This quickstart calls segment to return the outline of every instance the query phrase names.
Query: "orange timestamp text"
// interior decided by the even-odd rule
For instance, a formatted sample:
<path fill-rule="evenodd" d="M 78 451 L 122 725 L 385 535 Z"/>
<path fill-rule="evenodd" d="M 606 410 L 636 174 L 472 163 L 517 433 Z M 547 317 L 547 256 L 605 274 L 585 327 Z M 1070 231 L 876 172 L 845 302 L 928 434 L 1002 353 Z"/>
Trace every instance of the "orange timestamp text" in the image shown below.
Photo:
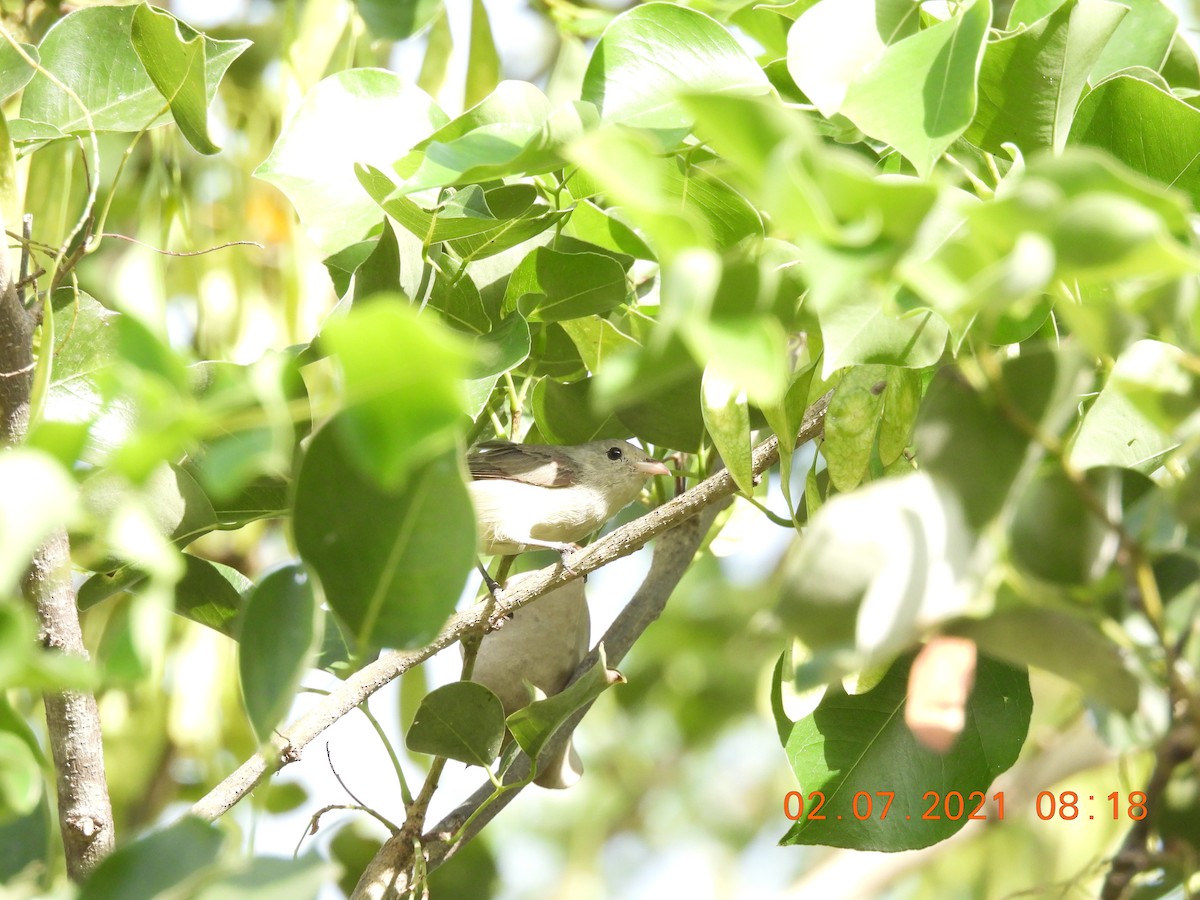
<path fill-rule="evenodd" d="M 1147 796 L 1143 791 L 1110 792 L 1106 797 L 1066 790 L 1056 793 L 1049 791 L 1039 792 L 1034 803 L 1034 813 L 1042 820 L 1093 820 L 1097 818 L 1143 820 L 1148 815 Z M 887 819 L 896 795 L 894 791 L 859 791 L 854 793 L 846 810 L 835 809 L 823 791 L 811 791 L 806 795 L 798 791 L 789 791 L 783 797 L 783 814 L 792 821 L 818 821 L 853 817 L 859 821 Z M 985 791 L 962 792 L 954 790 L 944 792 L 929 790 L 922 795 L 923 810 L 920 815 L 906 814 L 901 818 L 928 821 L 964 819 L 1002 821 L 1005 817 L 1005 795 L 1003 791 L 992 793 L 990 806 Z"/>

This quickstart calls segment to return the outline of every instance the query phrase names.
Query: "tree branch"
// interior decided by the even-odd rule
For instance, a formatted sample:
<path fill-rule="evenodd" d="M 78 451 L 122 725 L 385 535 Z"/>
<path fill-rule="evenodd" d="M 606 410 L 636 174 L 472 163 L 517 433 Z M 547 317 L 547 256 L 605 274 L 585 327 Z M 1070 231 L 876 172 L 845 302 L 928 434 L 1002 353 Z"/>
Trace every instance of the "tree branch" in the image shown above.
<path fill-rule="evenodd" d="M 68 875 L 80 882 L 115 845 L 112 812 L 106 782 L 99 714 L 94 696 L 88 691 L 49 691 L 43 695 L 49 740 L 55 765 L 59 819 Z M 29 424 L 33 372 L 32 339 L 35 327 L 34 316 L 21 304 L 11 271 L 8 249 L 0 253 L 0 447 L 14 446 L 25 439 Z M 57 528 L 35 552 L 23 584 L 23 593 L 36 611 L 43 643 L 52 650 L 87 660 L 71 576 L 70 550 L 66 530 Z"/>
<path fill-rule="evenodd" d="M 513 611 L 560 586 L 585 575 L 614 560 L 629 555 L 650 541 L 736 491 L 736 486 L 727 471 L 721 471 L 668 502 L 589 545 L 573 559 L 571 571 L 556 563 L 523 580 L 518 588 L 505 594 L 496 603 L 482 602 L 451 617 L 434 641 L 418 650 L 390 652 L 354 673 L 303 715 L 285 727 L 268 746 L 254 755 L 192 807 L 189 814 L 211 821 L 225 813 L 269 775 L 300 758 L 301 751 L 324 730 L 362 703 L 375 691 L 471 632 L 508 616 Z M 806 412 L 795 444 L 805 443 L 821 433 L 829 394 L 816 401 Z M 753 450 L 752 465 L 756 477 L 778 462 L 778 443 L 773 436 Z"/>

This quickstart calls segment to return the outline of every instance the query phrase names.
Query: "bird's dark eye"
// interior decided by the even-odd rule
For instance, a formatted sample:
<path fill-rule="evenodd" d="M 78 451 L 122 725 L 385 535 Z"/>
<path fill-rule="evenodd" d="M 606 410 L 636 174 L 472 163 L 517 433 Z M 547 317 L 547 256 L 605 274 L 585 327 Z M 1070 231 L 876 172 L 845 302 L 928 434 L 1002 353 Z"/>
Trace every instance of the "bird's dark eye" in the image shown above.
<path fill-rule="evenodd" d="M 607 457 L 611 460 L 618 460 L 622 458 L 623 452 L 621 448 L 617 447 L 611 447 L 607 452 Z"/>

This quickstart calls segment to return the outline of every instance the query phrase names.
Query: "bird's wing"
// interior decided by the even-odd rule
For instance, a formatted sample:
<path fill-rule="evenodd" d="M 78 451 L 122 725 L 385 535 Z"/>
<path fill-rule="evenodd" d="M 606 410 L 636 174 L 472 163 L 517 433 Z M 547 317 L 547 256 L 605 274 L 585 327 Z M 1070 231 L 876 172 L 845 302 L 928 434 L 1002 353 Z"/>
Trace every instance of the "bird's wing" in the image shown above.
<path fill-rule="evenodd" d="M 467 458 L 470 475 L 474 480 L 489 479 L 507 479 L 544 487 L 567 487 L 578 482 L 579 475 L 578 470 L 569 456 L 556 447 L 541 445 L 523 445 L 500 441 L 490 441 L 479 445 Z"/>

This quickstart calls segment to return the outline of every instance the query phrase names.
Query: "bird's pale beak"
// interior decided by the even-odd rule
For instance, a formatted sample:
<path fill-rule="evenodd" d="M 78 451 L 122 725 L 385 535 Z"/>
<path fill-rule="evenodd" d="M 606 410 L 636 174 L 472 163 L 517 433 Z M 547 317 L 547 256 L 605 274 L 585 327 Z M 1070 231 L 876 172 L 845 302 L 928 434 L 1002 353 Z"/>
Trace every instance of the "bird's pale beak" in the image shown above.
<path fill-rule="evenodd" d="M 648 460 L 635 463 L 635 468 L 639 471 L 647 475 L 664 476 L 668 476 L 672 474 L 671 470 L 661 461 L 654 459 Z"/>

